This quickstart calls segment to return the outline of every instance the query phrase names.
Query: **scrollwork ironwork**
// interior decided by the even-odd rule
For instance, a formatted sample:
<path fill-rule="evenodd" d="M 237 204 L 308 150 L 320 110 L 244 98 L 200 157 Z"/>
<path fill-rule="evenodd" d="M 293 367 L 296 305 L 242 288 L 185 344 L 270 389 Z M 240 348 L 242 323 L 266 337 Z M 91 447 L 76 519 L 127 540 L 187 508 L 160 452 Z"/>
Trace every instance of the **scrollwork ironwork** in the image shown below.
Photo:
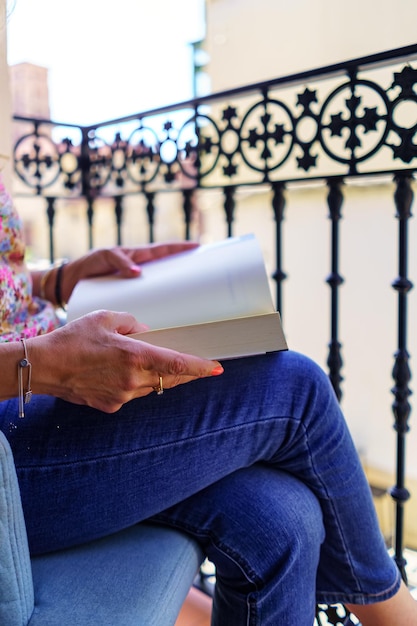
<path fill-rule="evenodd" d="M 82 138 L 79 146 L 67 137 L 59 141 L 52 140 L 52 132 L 39 132 L 39 126 L 48 122 L 35 120 L 33 132 L 19 139 L 15 146 L 15 166 L 19 177 L 41 195 L 60 179 L 63 188 L 71 191 L 83 184 L 83 193 L 109 194 L 114 187 L 124 191 L 141 190 L 151 186 L 153 190 L 187 180 L 190 186 L 212 187 L 221 184 L 260 184 L 336 176 L 359 175 L 396 170 L 414 170 L 417 153 L 417 69 L 409 63 L 400 63 L 381 78 L 369 59 L 349 63 L 344 71 L 317 70 L 310 75 L 311 85 L 295 77 L 262 83 L 250 88 L 227 92 L 178 105 L 164 115 L 158 110 L 80 129 Z M 118 128 L 109 136 L 109 128 Z M 60 127 L 51 123 L 51 128 Z"/>

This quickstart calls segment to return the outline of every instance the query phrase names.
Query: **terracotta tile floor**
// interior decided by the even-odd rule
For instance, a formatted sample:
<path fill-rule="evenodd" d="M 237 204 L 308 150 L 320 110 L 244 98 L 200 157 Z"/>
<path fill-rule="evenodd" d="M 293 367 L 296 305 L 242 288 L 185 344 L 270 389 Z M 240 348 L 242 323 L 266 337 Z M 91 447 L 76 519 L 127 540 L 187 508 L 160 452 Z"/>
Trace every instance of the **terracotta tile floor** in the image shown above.
<path fill-rule="evenodd" d="M 210 626 L 210 620 L 212 600 L 207 595 L 196 589 L 192 588 L 189 593 L 179 615 L 175 626 Z"/>

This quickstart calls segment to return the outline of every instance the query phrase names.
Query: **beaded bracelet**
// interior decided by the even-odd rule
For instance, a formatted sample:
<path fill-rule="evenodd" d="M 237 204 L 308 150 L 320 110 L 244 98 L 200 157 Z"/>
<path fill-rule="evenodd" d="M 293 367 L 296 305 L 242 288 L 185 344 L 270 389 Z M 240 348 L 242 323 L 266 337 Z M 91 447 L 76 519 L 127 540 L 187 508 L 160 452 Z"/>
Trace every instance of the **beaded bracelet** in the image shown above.
<path fill-rule="evenodd" d="M 24 410 L 24 404 L 28 404 L 32 398 L 31 381 L 31 370 L 32 366 L 28 358 L 27 348 L 25 339 L 21 337 L 21 342 L 23 347 L 24 353 L 24 358 L 19 361 L 18 366 L 18 404 L 19 418 L 24 418 L 25 415 Z M 24 391 L 23 386 L 23 372 L 27 367 L 28 369 L 27 391 Z"/>

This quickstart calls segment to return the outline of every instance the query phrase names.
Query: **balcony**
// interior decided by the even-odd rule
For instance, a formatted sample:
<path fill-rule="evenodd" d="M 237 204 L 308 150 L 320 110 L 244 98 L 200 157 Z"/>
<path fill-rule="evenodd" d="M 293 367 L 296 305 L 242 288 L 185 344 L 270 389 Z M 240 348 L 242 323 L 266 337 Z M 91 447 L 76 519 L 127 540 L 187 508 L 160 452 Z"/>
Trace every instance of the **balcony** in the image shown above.
<path fill-rule="evenodd" d="M 14 116 L 15 195 L 29 235 L 37 229 L 43 233 L 45 220 L 49 231 L 42 248 L 33 250 L 34 257 L 73 257 L 89 247 L 191 237 L 206 241 L 254 231 L 261 243 L 271 278 L 271 286 L 290 346 L 310 354 L 327 369 L 337 395 L 343 406 L 373 489 L 383 531 L 403 577 L 407 578 L 404 547 L 417 549 L 416 509 L 408 485 L 417 483 L 417 464 L 406 455 L 411 420 L 411 380 L 410 355 L 417 350 L 415 326 L 409 322 L 409 309 L 416 304 L 409 267 L 416 268 L 415 226 L 411 213 L 417 165 L 417 45 L 411 46 L 283 77 L 85 127 L 46 120 Z M 318 614 L 317 624 L 348 624 L 329 609 Z"/>

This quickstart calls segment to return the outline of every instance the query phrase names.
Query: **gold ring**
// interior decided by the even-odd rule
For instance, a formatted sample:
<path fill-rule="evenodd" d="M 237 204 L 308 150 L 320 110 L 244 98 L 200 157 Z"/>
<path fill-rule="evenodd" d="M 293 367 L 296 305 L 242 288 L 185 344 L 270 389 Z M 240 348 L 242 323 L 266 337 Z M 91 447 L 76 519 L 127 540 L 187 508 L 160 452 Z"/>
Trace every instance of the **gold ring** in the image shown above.
<path fill-rule="evenodd" d="M 162 376 L 159 376 L 159 383 L 157 386 L 153 387 L 153 389 L 157 394 L 158 395 L 162 395 L 164 392 Z"/>

